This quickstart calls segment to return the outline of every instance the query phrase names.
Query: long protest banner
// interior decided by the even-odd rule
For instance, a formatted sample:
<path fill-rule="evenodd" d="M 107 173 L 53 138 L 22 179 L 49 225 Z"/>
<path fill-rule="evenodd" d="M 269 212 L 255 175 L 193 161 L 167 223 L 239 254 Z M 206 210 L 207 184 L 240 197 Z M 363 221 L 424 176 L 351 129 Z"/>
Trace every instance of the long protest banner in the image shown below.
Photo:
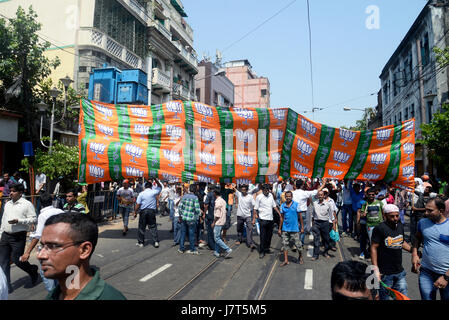
<path fill-rule="evenodd" d="M 289 109 L 237 108 L 215 107 L 191 101 L 172 101 L 159 105 L 148 106 L 132 105 L 114 105 L 81 99 L 79 138 L 80 155 L 79 170 L 79 182 L 95 183 L 105 181 L 154 176 L 171 181 L 230 182 L 241 184 L 247 183 L 276 182 L 279 176 L 284 178 L 293 177 L 351 179 L 376 181 L 383 180 L 399 187 L 414 189 L 414 166 L 415 126 L 414 118 L 398 124 L 367 131 L 354 131 L 329 127 L 312 121 Z"/>

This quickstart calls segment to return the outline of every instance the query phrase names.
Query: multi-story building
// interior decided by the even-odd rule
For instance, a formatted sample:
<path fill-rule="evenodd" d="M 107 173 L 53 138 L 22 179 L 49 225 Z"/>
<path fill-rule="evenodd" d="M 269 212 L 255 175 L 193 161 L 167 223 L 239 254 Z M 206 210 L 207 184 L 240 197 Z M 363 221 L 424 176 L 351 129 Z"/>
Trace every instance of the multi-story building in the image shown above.
<path fill-rule="evenodd" d="M 225 63 L 226 76 L 229 78 L 234 85 L 234 107 L 247 107 L 270 108 L 270 83 L 267 77 L 258 77 L 252 69 L 252 67 L 248 60 L 238 60 Z"/>
<path fill-rule="evenodd" d="M 209 105 L 230 107 L 234 105 L 234 85 L 224 74 L 225 72 L 220 69 L 216 64 L 208 60 L 202 60 L 198 65 L 198 73 L 195 77 L 196 96 L 198 101 Z"/>
<path fill-rule="evenodd" d="M 448 101 L 448 76 L 449 68 L 442 68 L 437 65 L 433 47 L 443 48 L 449 45 L 449 38 L 448 34 L 449 26 L 449 0 L 429 0 L 383 69 L 380 76 L 382 96 L 382 111 L 383 125 L 397 124 L 406 119 L 415 118 L 416 122 L 416 135 L 418 139 L 422 137 L 420 128 L 421 124 L 430 122 L 433 114 L 441 109 L 441 105 Z M 424 172 L 435 173 L 435 169 L 422 146 L 417 145 L 415 149 L 416 169 L 416 174 L 421 176 Z"/>
<path fill-rule="evenodd" d="M 52 47 L 45 53 L 49 58 L 58 56 L 62 63 L 52 75 L 54 81 L 67 75 L 73 79 L 75 88 L 86 90 L 89 84 L 89 76 L 92 69 L 101 67 L 105 64 L 123 69 L 141 69 L 148 74 L 148 87 L 152 103 L 159 103 L 175 99 L 187 100 L 194 97 L 194 76 L 197 72 L 196 54 L 193 48 L 193 31 L 184 19 L 187 15 L 180 0 L 42 0 L 38 2 L 31 0 L 16 0 L 12 1 L 0 1 L 0 8 L 3 14 L 9 17 L 13 17 L 19 5 L 27 9 L 31 4 L 38 15 L 38 21 L 42 23 L 41 37 L 52 43 Z"/>

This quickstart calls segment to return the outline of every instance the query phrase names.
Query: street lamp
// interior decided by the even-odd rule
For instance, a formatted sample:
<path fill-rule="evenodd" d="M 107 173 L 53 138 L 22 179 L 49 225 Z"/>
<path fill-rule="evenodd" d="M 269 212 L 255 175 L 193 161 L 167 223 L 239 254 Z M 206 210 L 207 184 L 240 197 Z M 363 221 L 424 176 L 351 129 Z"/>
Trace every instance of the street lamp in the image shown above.
<path fill-rule="evenodd" d="M 54 117 L 54 113 L 56 101 L 57 96 L 62 92 L 55 87 L 49 91 L 51 97 L 53 98 L 53 103 L 51 116 L 50 129 L 50 141 L 49 152 L 51 155 L 52 151 L 53 137 Z"/>
<path fill-rule="evenodd" d="M 359 111 L 363 111 L 365 115 L 366 111 L 366 109 L 355 108 L 345 107 L 342 109 L 345 111 L 350 111 L 354 110 Z M 366 119 L 366 128 L 364 129 L 369 130 L 368 125 L 368 119 Z"/>
<path fill-rule="evenodd" d="M 43 116 L 44 112 L 48 109 L 48 105 L 42 102 L 38 103 L 37 106 L 41 115 L 41 119 L 40 136 L 41 144 L 49 149 L 49 153 L 52 154 L 53 137 L 54 125 L 60 122 L 64 119 L 67 107 L 67 98 L 68 88 L 73 81 L 67 76 L 60 79 L 64 87 L 64 109 L 63 114 L 60 120 L 56 122 L 54 120 L 54 114 L 56 102 L 56 99 L 62 92 L 55 87 L 49 90 L 49 94 L 53 99 L 53 101 L 50 124 L 50 143 L 48 147 L 43 143 L 42 138 Z"/>

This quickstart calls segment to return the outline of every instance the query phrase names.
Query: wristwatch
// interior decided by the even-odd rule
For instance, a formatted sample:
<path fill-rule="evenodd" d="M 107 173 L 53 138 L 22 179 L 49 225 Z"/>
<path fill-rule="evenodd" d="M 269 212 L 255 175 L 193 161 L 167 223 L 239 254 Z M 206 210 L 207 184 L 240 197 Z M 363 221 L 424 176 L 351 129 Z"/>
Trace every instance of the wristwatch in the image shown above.
<path fill-rule="evenodd" d="M 448 282 L 449 282 L 449 276 L 445 274 L 442 275 L 444 279 Z"/>

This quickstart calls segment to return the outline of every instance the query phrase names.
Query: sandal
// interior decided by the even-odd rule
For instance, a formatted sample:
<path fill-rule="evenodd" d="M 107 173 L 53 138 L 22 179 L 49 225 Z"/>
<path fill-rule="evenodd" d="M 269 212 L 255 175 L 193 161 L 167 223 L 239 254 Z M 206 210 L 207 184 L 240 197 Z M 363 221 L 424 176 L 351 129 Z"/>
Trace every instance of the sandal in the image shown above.
<path fill-rule="evenodd" d="M 286 263 L 285 261 L 279 266 L 282 267 L 289 264 L 288 260 Z"/>

